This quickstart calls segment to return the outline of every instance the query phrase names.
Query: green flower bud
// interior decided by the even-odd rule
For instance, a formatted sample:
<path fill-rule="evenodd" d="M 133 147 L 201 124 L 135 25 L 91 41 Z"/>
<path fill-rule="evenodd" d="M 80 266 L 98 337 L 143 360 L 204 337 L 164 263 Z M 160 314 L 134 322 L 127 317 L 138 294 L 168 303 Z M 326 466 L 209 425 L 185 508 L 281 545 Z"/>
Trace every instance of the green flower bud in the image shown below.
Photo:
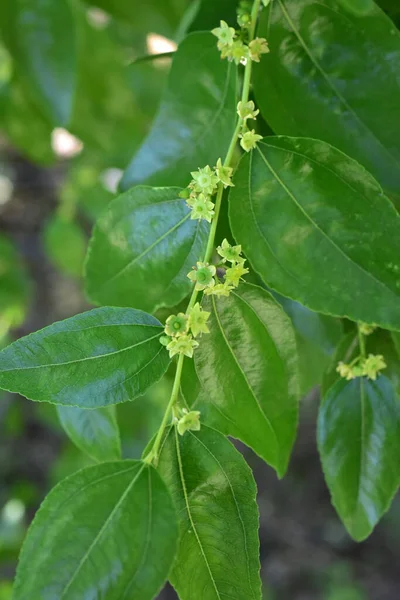
<path fill-rule="evenodd" d="M 179 336 L 187 333 L 188 329 L 188 317 L 183 313 L 178 313 L 178 315 L 171 315 L 167 318 L 165 328 L 165 333 L 169 336 Z"/>
<path fill-rule="evenodd" d="M 161 336 L 159 340 L 162 345 L 167 347 L 171 340 L 171 338 L 167 336 Z"/>
<path fill-rule="evenodd" d="M 359 328 L 360 332 L 364 335 L 369 335 L 373 333 L 375 331 L 376 327 L 376 326 L 371 325 L 364 323 L 359 323 Z"/>

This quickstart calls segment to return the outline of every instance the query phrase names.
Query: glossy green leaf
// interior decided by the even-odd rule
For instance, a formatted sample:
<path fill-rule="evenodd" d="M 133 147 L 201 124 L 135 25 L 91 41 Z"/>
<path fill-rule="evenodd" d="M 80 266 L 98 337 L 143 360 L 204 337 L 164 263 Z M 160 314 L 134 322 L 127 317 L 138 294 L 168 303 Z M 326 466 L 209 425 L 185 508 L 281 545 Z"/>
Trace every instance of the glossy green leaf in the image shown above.
<path fill-rule="evenodd" d="M 190 26 L 190 31 L 203 30 L 210 30 L 215 27 L 219 26 L 220 20 L 222 19 L 229 23 L 229 25 L 233 27 L 237 26 L 237 15 L 236 11 L 237 7 L 237 3 L 230 0 L 198 0 L 198 10 L 196 15 Z"/>
<path fill-rule="evenodd" d="M 199 409 L 205 411 L 204 418 L 206 423 L 225 433 L 241 440 L 253 449 L 269 464 L 275 468 L 280 477 L 285 473 L 296 433 L 298 406 L 298 378 L 296 341 L 290 321 L 276 301 L 261 287 L 243 283 L 228 298 L 204 297 L 203 308 L 212 313 L 208 322 L 211 334 L 204 335 L 195 354 L 195 367 L 207 401 Z"/>
<path fill-rule="evenodd" d="M 141 183 L 157 186 L 161 185 L 186 186 L 190 180 L 190 172 L 208 164 L 213 166 L 219 157 L 224 156 L 229 145 L 236 113 L 236 69 L 235 64 L 220 60 L 220 54 L 216 46 L 216 38 L 209 33 L 202 32 L 190 34 L 180 45 L 175 54 L 166 90 L 162 100 L 160 110 L 148 136 L 128 167 L 121 184 L 122 189 Z"/>
<path fill-rule="evenodd" d="M 261 112 L 276 134 L 310 136 L 330 143 L 357 160 L 371 172 L 389 192 L 400 194 L 400 121 L 398 117 L 398 108 L 400 104 L 400 34 L 384 13 L 373 3 L 372 9 L 363 17 L 351 13 L 334 0 L 274 0 L 261 19 L 259 35 L 268 38 L 271 51 L 254 69 L 254 83 L 256 99 Z"/>
<path fill-rule="evenodd" d="M 57 412 L 62 426 L 70 438 L 79 449 L 86 453 L 94 460 L 100 462 L 115 460 L 121 458 L 121 446 L 115 406 L 110 406 L 96 409 L 88 410 L 73 406 L 57 406 Z"/>
<path fill-rule="evenodd" d="M 356 15 L 364 16 L 371 12 L 375 10 L 374 0 L 339 0 L 339 3 L 347 10 Z"/>
<path fill-rule="evenodd" d="M 237 600 L 261 600 L 259 568 L 258 511 L 256 501 L 256 487 L 251 471 L 240 454 L 224 436 L 214 430 L 202 425 L 201 430 L 195 433 L 188 430 L 181 438 L 172 427 L 162 447 L 158 468 L 175 500 L 180 520 L 180 537 L 176 559 L 170 578 L 181 600 L 219 600 L 223 598 L 233 598 Z"/>
<path fill-rule="evenodd" d="M 400 470 L 398 458 L 400 453 L 400 406 L 391 383 L 386 377 L 381 375 L 375 382 L 362 377 L 351 381 L 340 380 L 329 391 L 321 406 L 318 419 L 318 445 L 326 481 L 331 493 L 333 503 L 341 519 L 352 537 L 359 541 L 367 537 L 388 508 L 400 482 Z"/>
<path fill-rule="evenodd" d="M 270 287 L 315 311 L 380 325 L 387 328 L 400 329 L 400 216 L 374 179 L 357 163 L 326 143 L 303 138 L 271 137 L 263 140 L 252 153 L 243 157 L 234 178 L 235 185 L 230 194 L 230 221 L 235 238 L 241 244 L 253 267 Z"/>
<path fill-rule="evenodd" d="M 47 223 L 44 230 L 44 242 L 45 248 L 51 262 L 64 273 L 71 276 L 78 277 L 82 276 L 83 263 L 86 251 L 86 237 L 82 229 L 74 222 L 66 220 L 59 216 L 53 216 Z"/>
<path fill-rule="evenodd" d="M 132 189 L 115 199 L 97 223 L 90 244 L 86 266 L 87 291 L 91 299 L 97 303 L 136 307 L 152 312 L 159 306 L 175 306 L 191 291 L 191 283 L 186 275 L 199 258 L 204 255 L 209 229 L 208 222 L 191 220 L 190 211 L 185 201 L 178 197 L 179 188 L 153 188 L 141 186 Z"/>
<path fill-rule="evenodd" d="M 29 89 L 35 94 L 38 103 L 54 125 L 65 125 L 69 122 L 72 110 L 76 81 L 76 44 L 75 27 L 70 3 L 66 0 L 13 0 L 11 17 L 14 36 L 13 44 L 15 48 L 14 54 L 17 66 L 21 71 Z"/>
<path fill-rule="evenodd" d="M 32 400 L 85 408 L 95 408 L 132 400 L 143 393 L 163 375 L 169 364 L 168 353 L 158 340 L 163 330 L 158 320 L 142 311 L 105 307 L 86 312 L 54 324 L 15 342 L 0 353 L 0 388 L 19 393 Z"/>
<path fill-rule="evenodd" d="M 174 558 L 177 538 L 176 516 L 171 497 L 157 472 L 152 468 L 138 461 L 117 461 L 110 463 L 88 467 L 65 479 L 52 490 L 41 506 L 29 530 L 22 549 L 13 596 L 14 600 L 39 599 L 52 599 L 75 600 L 79 598 L 106 598 L 110 600 L 128 600 L 135 598 L 142 600 L 152 600 L 165 582 Z"/>

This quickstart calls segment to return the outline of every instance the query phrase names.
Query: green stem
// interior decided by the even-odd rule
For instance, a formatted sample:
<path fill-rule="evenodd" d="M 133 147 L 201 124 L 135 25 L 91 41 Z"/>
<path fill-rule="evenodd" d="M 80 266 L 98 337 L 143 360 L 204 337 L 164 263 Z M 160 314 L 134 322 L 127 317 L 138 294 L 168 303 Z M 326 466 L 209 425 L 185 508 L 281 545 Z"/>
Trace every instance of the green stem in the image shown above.
<path fill-rule="evenodd" d="M 174 381 L 170 399 L 151 451 L 144 459 L 145 462 L 157 464 L 158 454 L 165 430 L 178 397 L 183 366 L 184 359 L 184 355 L 180 354 L 178 360 Z M 221 182 L 218 186 L 214 209 L 215 213 L 212 221 L 203 262 L 209 262 L 212 256 L 224 189 L 223 185 Z M 243 119 L 239 117 L 236 124 L 228 149 L 224 162 L 224 167 L 230 167 L 236 146 L 243 123 Z M 252 62 L 249 58 L 246 63 L 245 68 L 241 101 L 245 103 L 248 102 L 250 89 L 252 66 Z M 254 0 L 251 16 L 250 35 L 249 39 L 252 40 L 254 37 L 261 0 Z M 185 313 L 188 314 L 195 304 L 199 293 L 194 287 Z"/>
<path fill-rule="evenodd" d="M 366 357 L 366 346 L 364 334 L 362 333 L 359 324 L 358 326 L 358 337 L 360 352 L 361 358 L 364 360 Z"/>
<path fill-rule="evenodd" d="M 180 383 L 184 359 L 184 355 L 180 354 L 178 358 L 176 372 L 171 396 L 158 431 L 152 448 L 149 454 L 144 458 L 144 462 L 149 463 L 153 462 L 157 465 L 158 454 L 166 426 L 167 427 L 170 415 L 178 397 L 180 387 Z"/>

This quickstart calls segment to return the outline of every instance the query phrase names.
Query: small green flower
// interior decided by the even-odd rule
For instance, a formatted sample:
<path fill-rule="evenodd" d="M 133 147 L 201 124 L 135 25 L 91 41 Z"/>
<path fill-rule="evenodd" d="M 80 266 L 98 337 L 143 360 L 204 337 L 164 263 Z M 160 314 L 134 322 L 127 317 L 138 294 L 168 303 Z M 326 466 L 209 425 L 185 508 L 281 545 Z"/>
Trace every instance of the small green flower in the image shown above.
<path fill-rule="evenodd" d="M 256 62 L 260 62 L 260 58 L 262 54 L 265 54 L 270 52 L 266 38 L 256 38 L 249 43 L 249 51 L 251 60 Z"/>
<path fill-rule="evenodd" d="M 257 142 L 262 139 L 262 136 L 256 134 L 254 129 L 252 130 L 247 132 L 241 135 L 241 139 L 240 144 L 245 151 L 248 152 L 256 147 Z"/>
<path fill-rule="evenodd" d="M 165 326 L 165 333 L 169 336 L 179 336 L 187 333 L 188 329 L 188 317 L 183 313 L 179 313 L 176 315 L 171 315 L 167 318 Z"/>
<path fill-rule="evenodd" d="M 364 335 L 369 335 L 373 333 L 375 331 L 376 327 L 376 326 L 371 325 L 364 323 L 359 323 L 359 328 L 360 332 Z"/>
<path fill-rule="evenodd" d="M 239 116 L 240 117 L 244 120 L 251 119 L 255 119 L 258 114 L 259 114 L 259 109 L 255 110 L 255 105 L 253 101 L 244 102 L 240 101 L 237 106 L 237 112 Z"/>
<path fill-rule="evenodd" d="M 229 26 L 225 21 L 221 20 L 220 23 L 220 27 L 212 29 L 211 33 L 219 39 L 217 45 L 219 50 L 221 50 L 225 47 L 229 47 L 233 44 L 236 33 L 235 29 Z"/>
<path fill-rule="evenodd" d="M 347 380 L 351 380 L 355 378 L 352 367 L 351 366 L 340 361 L 337 366 L 336 370 L 342 378 L 344 378 Z"/>
<path fill-rule="evenodd" d="M 206 323 L 207 323 L 211 313 L 203 310 L 198 302 L 196 303 L 191 310 L 189 314 L 189 326 L 192 333 L 194 337 L 201 333 L 209 333 L 209 329 Z"/>
<path fill-rule="evenodd" d="M 182 410 L 183 416 L 179 420 L 177 426 L 178 433 L 183 436 L 185 432 L 189 430 L 196 431 L 200 430 L 200 411 L 191 411 L 189 412 L 185 409 Z"/>
<path fill-rule="evenodd" d="M 226 284 L 236 287 L 239 285 L 240 280 L 242 276 L 248 273 L 249 269 L 245 268 L 242 264 L 237 264 L 226 270 L 225 279 Z"/>
<path fill-rule="evenodd" d="M 217 252 L 222 258 L 224 263 L 227 261 L 233 263 L 240 262 L 238 263 L 245 261 L 241 256 L 242 249 L 241 245 L 231 246 L 225 237 L 220 247 L 219 245 L 217 248 Z"/>
<path fill-rule="evenodd" d="M 234 290 L 233 286 L 228 285 L 225 283 L 222 284 L 220 283 L 211 288 L 207 288 L 205 291 L 205 294 L 208 295 L 225 296 L 229 296 L 230 293 L 233 288 Z"/>
<path fill-rule="evenodd" d="M 203 219 L 211 222 L 213 217 L 215 213 L 213 209 L 214 209 L 214 203 L 209 200 L 209 197 L 205 195 L 201 193 L 192 199 L 187 203 L 192 209 L 190 218 L 193 220 L 198 219 Z"/>
<path fill-rule="evenodd" d="M 234 61 L 237 65 L 245 59 L 249 58 L 249 51 L 248 46 L 241 41 L 237 40 L 230 46 L 222 48 L 221 54 L 222 58 L 228 58 L 229 61 Z"/>
<path fill-rule="evenodd" d="M 193 282 L 195 282 L 195 290 L 203 290 L 207 288 L 213 287 L 215 285 L 215 281 L 214 277 L 216 272 L 216 269 L 214 265 L 208 265 L 208 263 L 197 262 L 197 266 L 193 268 L 193 270 L 186 276 Z"/>
<path fill-rule="evenodd" d="M 215 170 L 216 175 L 225 188 L 229 186 L 233 187 L 234 185 L 231 179 L 233 173 L 233 169 L 229 167 L 223 165 L 221 159 L 219 158 L 216 165 Z"/>
<path fill-rule="evenodd" d="M 190 186 L 194 191 L 202 193 L 206 195 L 211 195 L 213 194 L 218 183 L 218 179 L 210 167 L 208 165 L 203 168 L 199 168 L 198 171 L 192 172 L 191 173 L 193 180 Z"/>
<path fill-rule="evenodd" d="M 377 355 L 369 354 L 368 358 L 364 361 L 363 365 L 363 375 L 367 376 L 370 380 L 375 380 L 379 374 L 381 370 L 385 369 L 387 366 L 383 356 L 381 355 Z"/>
<path fill-rule="evenodd" d="M 177 354 L 183 354 L 188 357 L 192 359 L 194 349 L 199 345 L 197 341 L 193 339 L 191 335 L 187 334 L 188 335 L 182 335 L 178 337 L 174 337 L 167 346 L 169 353 L 170 358 Z"/>

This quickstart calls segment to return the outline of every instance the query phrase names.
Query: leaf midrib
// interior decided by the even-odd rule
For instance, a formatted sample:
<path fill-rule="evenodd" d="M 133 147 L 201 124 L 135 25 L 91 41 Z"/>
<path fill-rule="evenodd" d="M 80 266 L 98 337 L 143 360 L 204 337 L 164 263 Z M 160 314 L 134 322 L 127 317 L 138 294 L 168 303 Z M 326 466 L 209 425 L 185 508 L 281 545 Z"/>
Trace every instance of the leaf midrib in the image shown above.
<path fill-rule="evenodd" d="M 111 522 L 115 515 L 117 511 L 140 476 L 146 466 L 144 462 L 134 477 L 127 487 L 125 491 L 120 498 L 112 510 L 98 533 L 80 561 L 74 572 L 65 586 L 61 594 L 60 599 L 61 600 L 63 599 L 70 588 L 73 582 L 92 551 L 98 542 L 103 533 Z"/>
<path fill-rule="evenodd" d="M 233 487 L 229 478 L 226 472 L 217 458 L 211 451 L 198 437 L 194 435 L 192 431 L 188 431 L 195 440 L 200 443 L 218 465 L 226 480 L 229 486 L 235 505 L 241 525 L 243 534 L 244 545 L 246 557 L 246 561 L 249 587 L 252 593 L 252 597 L 256 599 L 251 580 L 250 567 L 250 559 L 248 551 L 247 538 L 245 526 L 242 517 L 239 506 L 239 503 L 236 498 Z"/>
<path fill-rule="evenodd" d="M 217 600 L 222 600 L 220 595 L 209 563 L 202 544 L 195 524 L 193 518 L 189 502 L 184 474 L 181 454 L 178 435 L 176 426 L 174 427 L 175 433 L 175 437 L 177 457 L 180 477 L 185 503 L 187 514 L 197 541 L 200 551 L 204 561 L 211 580 L 212 584 L 217 596 Z"/>
<path fill-rule="evenodd" d="M 93 360 L 105 358 L 131 350 L 134 348 L 149 342 L 154 339 L 160 336 L 160 333 L 157 334 L 140 342 L 119 350 L 114 351 L 106 354 L 99 355 L 86 357 L 79 359 L 64 362 L 60 363 L 51 363 L 43 365 L 37 365 L 26 367 L 17 367 L 10 369 L 0 369 L 0 378 L 3 373 L 25 371 L 39 369 L 51 368 L 55 367 L 66 366 L 77 363 Z"/>
<path fill-rule="evenodd" d="M 304 216 L 311 224 L 329 243 L 337 251 L 352 265 L 362 272 L 366 276 L 374 281 L 376 284 L 395 298 L 396 302 L 399 302 L 399 298 L 386 284 L 379 280 L 371 273 L 365 270 L 362 266 L 357 263 L 340 248 L 333 239 L 326 234 L 306 211 L 302 205 L 297 201 L 296 197 L 287 186 L 272 166 L 265 155 L 261 151 L 258 146 L 256 146 L 257 150 L 263 161 L 275 179 Z M 262 236 L 265 240 L 265 237 L 262 232 Z M 269 144 L 262 144 L 267 146 Z M 292 152 L 287 150 L 286 150 L 288 152 Z"/>
<path fill-rule="evenodd" d="M 279 464 L 279 451 L 280 447 L 278 439 L 274 428 L 273 427 L 271 422 L 268 417 L 265 413 L 261 405 L 248 380 L 246 375 L 241 366 L 227 338 L 223 329 L 222 325 L 217 309 L 216 302 L 214 296 L 211 296 L 214 312 L 217 322 L 219 329 L 227 347 L 231 354 L 249 390 L 251 395 L 254 399 L 258 408 L 268 427 L 272 433 L 275 441 L 276 458 Z"/>

